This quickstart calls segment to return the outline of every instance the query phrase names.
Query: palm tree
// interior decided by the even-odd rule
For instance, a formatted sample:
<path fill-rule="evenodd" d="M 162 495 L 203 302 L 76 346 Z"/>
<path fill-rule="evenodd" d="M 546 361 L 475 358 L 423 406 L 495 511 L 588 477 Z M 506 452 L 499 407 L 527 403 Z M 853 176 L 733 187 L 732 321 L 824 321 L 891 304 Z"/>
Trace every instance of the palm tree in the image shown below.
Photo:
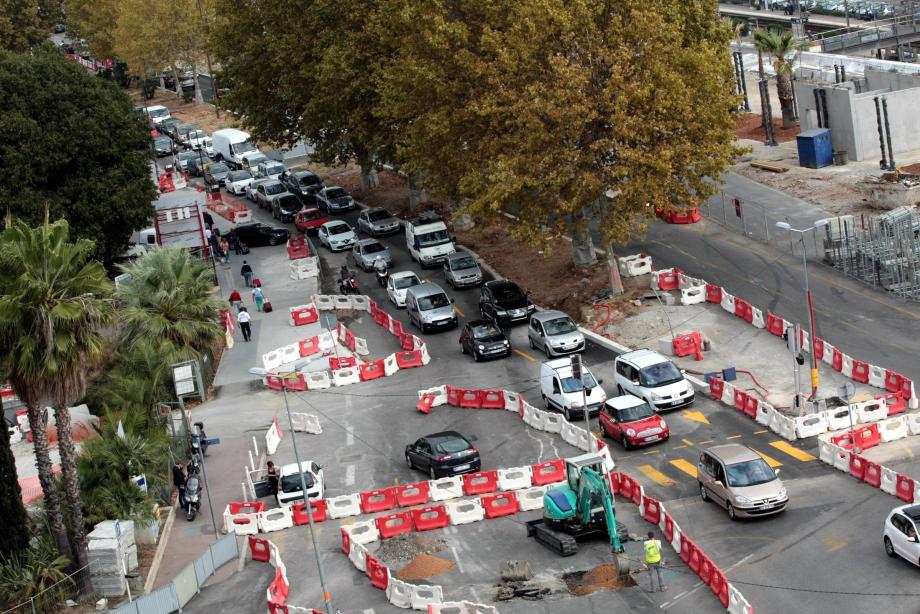
<path fill-rule="evenodd" d="M 3 369 L 27 408 L 41 484 L 52 529 L 60 551 L 81 568 L 87 565 L 86 538 L 69 407 L 85 395 L 88 375 L 104 357 L 105 345 L 101 330 L 113 321 L 115 307 L 110 299 L 112 286 L 101 263 L 91 260 L 95 244 L 87 239 L 69 243 L 69 226 L 64 219 L 49 225 L 47 219 L 41 227 L 32 229 L 22 222 L 9 223 L 0 240 L 0 342 L 6 350 Z M 46 401 L 53 406 L 57 425 L 63 488 L 67 503 L 73 548 L 68 542 L 60 501 L 52 472 L 42 407 Z"/>
<path fill-rule="evenodd" d="M 214 287 L 211 269 L 185 249 L 157 249 L 122 268 L 123 272 L 130 275 L 130 282 L 121 286 L 115 295 L 121 305 L 120 313 L 123 338 L 129 346 L 142 339 L 147 340 L 151 347 L 155 347 L 163 365 L 200 357 L 225 335 L 218 316 L 222 303 L 211 293 Z"/>
<path fill-rule="evenodd" d="M 773 59 L 773 66 L 776 74 L 777 92 L 780 102 L 782 114 L 783 128 L 792 128 L 796 120 L 794 106 L 794 98 L 792 80 L 795 59 L 794 54 L 805 47 L 804 42 L 797 41 L 791 32 L 786 32 L 770 29 L 772 30 L 756 30 L 753 35 L 755 45 L 759 51 L 770 55 Z"/>

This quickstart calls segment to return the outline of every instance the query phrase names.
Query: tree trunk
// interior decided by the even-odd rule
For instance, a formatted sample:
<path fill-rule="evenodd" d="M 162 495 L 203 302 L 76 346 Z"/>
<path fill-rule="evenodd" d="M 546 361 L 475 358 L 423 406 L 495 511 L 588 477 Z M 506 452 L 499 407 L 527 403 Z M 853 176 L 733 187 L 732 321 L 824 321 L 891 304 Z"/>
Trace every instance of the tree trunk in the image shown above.
<path fill-rule="evenodd" d="M 80 491 L 80 486 L 76 466 L 76 453 L 73 437 L 71 417 L 68 406 L 55 407 L 55 414 L 58 436 L 64 492 L 69 510 L 72 540 L 76 567 L 81 570 L 88 565 L 87 543 Z M 89 575 L 83 572 L 79 578 L 81 592 L 88 593 L 91 588 L 88 583 Z"/>
<path fill-rule="evenodd" d="M 172 63 L 171 68 L 175 82 L 174 85 L 174 92 L 177 96 L 181 97 L 181 82 L 178 71 L 175 65 Z"/>
<path fill-rule="evenodd" d="M 200 84 L 199 79 L 199 75 L 198 71 L 197 66 L 193 66 L 193 77 L 195 88 L 195 99 L 196 103 L 200 104 L 204 103 L 203 95 Z"/>
<path fill-rule="evenodd" d="M 784 130 L 795 126 L 795 117 L 792 90 L 792 85 L 790 77 L 784 74 L 778 74 L 776 84 L 778 97 L 780 101 L 783 125 Z"/>
<path fill-rule="evenodd" d="M 50 526 L 61 554 L 74 561 L 61 509 L 59 495 L 55 482 L 53 471 L 53 466 L 48 448 L 47 433 L 42 417 L 42 410 L 30 404 L 27 408 L 29 425 L 33 440 L 33 445 L 40 484 L 43 492 L 44 500 L 44 505 Z"/>
<path fill-rule="evenodd" d="M 358 152 L 356 156 L 359 165 L 361 169 L 361 188 L 362 194 L 366 194 L 371 190 L 379 187 L 379 177 L 369 154 L 365 152 Z"/>
<path fill-rule="evenodd" d="M 593 239 L 590 232 L 589 223 L 589 217 L 586 212 L 582 212 L 576 217 L 572 233 L 572 253 L 573 263 L 576 269 L 582 269 L 587 268 L 595 264 L 597 260 L 597 256 Z"/>
<path fill-rule="evenodd" d="M 409 208 L 410 212 L 414 212 L 418 207 L 418 206 L 427 202 L 427 195 L 425 189 L 418 182 L 418 177 L 414 174 L 409 174 L 409 187 L 410 191 L 409 200 Z"/>

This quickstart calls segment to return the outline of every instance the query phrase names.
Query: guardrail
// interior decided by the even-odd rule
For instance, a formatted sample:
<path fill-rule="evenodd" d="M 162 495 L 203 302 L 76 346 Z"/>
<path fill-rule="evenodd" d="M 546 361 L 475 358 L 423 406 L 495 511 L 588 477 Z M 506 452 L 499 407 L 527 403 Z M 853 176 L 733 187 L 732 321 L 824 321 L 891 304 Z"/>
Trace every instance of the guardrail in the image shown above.
<path fill-rule="evenodd" d="M 829 31 L 812 38 L 821 45 L 822 51 L 827 52 L 842 50 L 854 47 L 876 44 L 889 39 L 898 39 L 920 34 L 920 17 L 913 15 L 905 15 L 884 20 L 880 20 L 859 28 L 845 28 Z M 903 40 L 899 42 L 908 42 Z"/>

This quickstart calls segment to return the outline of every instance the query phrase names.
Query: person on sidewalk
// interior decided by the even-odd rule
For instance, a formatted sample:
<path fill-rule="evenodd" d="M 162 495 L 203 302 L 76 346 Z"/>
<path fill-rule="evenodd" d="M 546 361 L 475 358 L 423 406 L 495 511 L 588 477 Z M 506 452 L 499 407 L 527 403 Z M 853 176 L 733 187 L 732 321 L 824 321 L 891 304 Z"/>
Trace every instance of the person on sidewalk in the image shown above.
<path fill-rule="evenodd" d="M 252 287 L 252 295 L 258 311 L 263 311 L 264 301 L 264 296 L 261 287 Z"/>
<path fill-rule="evenodd" d="M 650 576 L 650 592 L 656 592 L 655 585 L 655 578 L 657 575 L 658 591 L 664 591 L 666 587 L 662 584 L 661 571 L 661 546 L 660 541 L 654 538 L 654 533 L 650 530 L 647 535 L 648 539 L 644 542 L 645 560 Z"/>
<path fill-rule="evenodd" d="M 208 211 L 203 211 L 203 220 L 207 229 L 210 229 L 214 224 L 213 218 Z"/>
<path fill-rule="evenodd" d="M 241 268 L 241 274 L 245 281 L 247 289 L 248 288 L 252 287 L 253 271 L 250 265 L 249 265 L 245 259 Z"/>
<path fill-rule="evenodd" d="M 232 249 L 236 255 L 242 255 L 242 250 L 238 235 L 235 228 L 230 231 L 228 238 L 230 249 Z"/>
<path fill-rule="evenodd" d="M 245 342 L 249 342 L 251 339 L 251 316 L 248 312 L 247 308 L 241 306 L 237 318 Z"/>
<path fill-rule="evenodd" d="M 233 289 L 229 296 L 229 302 L 232 308 L 233 306 L 238 314 L 241 308 L 242 301 L 242 297 L 237 289 Z"/>
<path fill-rule="evenodd" d="M 268 461 L 266 471 L 267 480 L 268 480 L 272 496 L 277 496 L 279 485 L 279 476 L 277 468 L 272 461 Z"/>
<path fill-rule="evenodd" d="M 178 491 L 177 501 L 179 509 L 184 508 L 184 498 L 186 478 L 183 465 L 177 460 L 174 464 L 172 469 L 173 477 L 173 482 Z"/>
<path fill-rule="evenodd" d="M 222 258 L 222 262 L 225 264 L 229 264 L 230 260 L 230 246 L 226 236 L 225 236 L 220 239 L 219 246 Z"/>

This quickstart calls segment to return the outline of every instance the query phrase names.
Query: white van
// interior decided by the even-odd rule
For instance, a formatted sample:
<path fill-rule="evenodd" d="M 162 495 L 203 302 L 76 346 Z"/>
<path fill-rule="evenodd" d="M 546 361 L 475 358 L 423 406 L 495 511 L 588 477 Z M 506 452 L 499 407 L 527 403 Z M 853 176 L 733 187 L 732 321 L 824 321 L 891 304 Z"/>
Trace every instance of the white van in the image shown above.
<path fill-rule="evenodd" d="M 163 121 L 171 118 L 171 113 L 167 107 L 160 105 L 154 105 L 146 107 L 146 114 L 153 125 L 158 125 Z"/>
<path fill-rule="evenodd" d="M 222 129 L 214 132 L 211 137 L 215 160 L 224 162 L 232 168 L 238 169 L 242 168 L 243 159 L 243 155 L 250 152 L 257 152 L 256 146 L 251 142 L 249 133 L 235 129 Z"/>
<path fill-rule="evenodd" d="M 439 215 L 430 212 L 409 220 L 405 223 L 407 247 L 413 260 L 419 262 L 423 268 L 436 265 L 444 261 L 448 255 L 453 254 L 456 250 L 446 225 Z"/>
<path fill-rule="evenodd" d="M 133 234 L 130 242 L 122 257 L 127 258 L 137 258 L 156 248 L 157 244 L 156 230 L 153 226 L 152 227 L 137 231 Z"/>
<path fill-rule="evenodd" d="M 695 396 L 693 387 L 686 378 L 683 371 L 667 358 L 653 351 L 646 349 L 641 349 L 616 356 L 614 367 L 615 379 L 619 394 L 628 393 L 645 400 L 657 411 L 678 409 L 691 405 Z"/>
<path fill-rule="evenodd" d="M 585 389 L 585 399 L 590 417 L 598 415 L 607 399 L 606 393 L 601 386 L 602 380 L 596 380 L 588 368 L 583 365 L 582 382 L 576 380 L 572 375 L 571 362 L 570 358 L 559 358 L 541 363 L 540 382 L 541 394 L 547 410 L 562 412 L 567 420 L 571 420 L 576 417 L 582 419 L 584 415 L 582 393 L 582 383 Z"/>

